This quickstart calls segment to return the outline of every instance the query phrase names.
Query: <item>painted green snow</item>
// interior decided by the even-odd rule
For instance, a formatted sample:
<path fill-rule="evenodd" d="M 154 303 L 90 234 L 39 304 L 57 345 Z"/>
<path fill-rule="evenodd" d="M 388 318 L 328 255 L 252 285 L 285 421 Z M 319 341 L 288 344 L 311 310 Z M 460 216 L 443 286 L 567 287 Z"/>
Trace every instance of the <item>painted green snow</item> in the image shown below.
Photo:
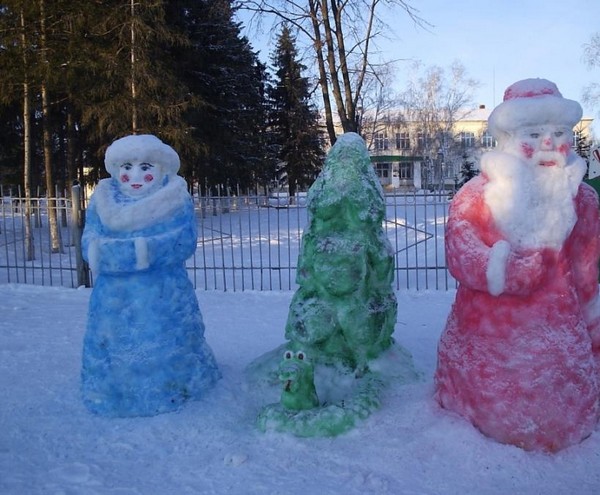
<path fill-rule="evenodd" d="M 394 269 L 393 251 L 382 227 L 385 215 L 385 200 L 381 186 L 372 166 L 364 141 L 357 134 L 349 133 L 340 137 L 330 151 L 323 170 L 308 193 L 309 222 L 304 232 L 298 262 L 297 282 L 299 287 L 292 299 L 285 330 L 286 344 L 260 357 L 249 366 L 250 379 L 260 386 L 281 388 L 280 401 L 263 407 L 258 416 L 257 425 L 260 430 L 286 432 L 303 437 L 334 436 L 347 432 L 379 407 L 381 391 L 392 381 L 407 382 L 417 379 L 410 355 L 398 345 L 393 345 L 392 335 L 396 321 L 397 303 L 392 286 Z"/>
<path fill-rule="evenodd" d="M 396 320 L 397 305 L 392 286 L 394 267 L 393 251 L 382 225 L 385 215 L 385 200 L 381 186 L 372 166 L 364 141 L 357 134 L 347 133 L 340 137 L 329 153 L 323 171 L 309 190 L 308 199 L 309 223 L 304 233 L 298 263 L 297 282 L 299 287 L 291 303 L 285 333 L 292 349 L 303 349 L 317 361 L 343 364 L 360 372 L 368 368 L 368 361 L 375 358 L 392 344 L 391 338 Z"/>
<path fill-rule="evenodd" d="M 294 352 L 287 349 L 284 354 L 284 358 L 279 367 L 279 380 L 283 383 L 281 401 L 282 406 L 289 410 L 302 410 L 311 409 L 319 406 L 319 402 L 314 383 L 314 366 L 303 351 Z"/>
<path fill-rule="evenodd" d="M 365 419 L 380 406 L 379 396 L 383 386 L 383 382 L 378 374 L 370 372 L 356 382 L 356 389 L 350 397 L 331 404 L 326 403 L 317 408 L 294 410 L 285 406 L 283 402 L 271 404 L 263 408 L 258 417 L 257 426 L 262 431 L 274 431 L 291 433 L 300 437 L 326 437 L 337 436 L 350 430 L 361 420 Z"/>

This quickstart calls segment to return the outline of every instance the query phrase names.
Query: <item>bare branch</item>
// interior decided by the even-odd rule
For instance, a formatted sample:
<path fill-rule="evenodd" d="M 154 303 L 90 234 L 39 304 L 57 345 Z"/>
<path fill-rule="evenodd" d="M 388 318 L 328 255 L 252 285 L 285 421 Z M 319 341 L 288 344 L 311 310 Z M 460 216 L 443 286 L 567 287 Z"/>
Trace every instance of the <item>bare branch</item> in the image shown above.
<path fill-rule="evenodd" d="M 380 14 L 384 8 L 388 11 L 395 9 L 403 10 L 417 27 L 426 28 L 430 26 L 420 15 L 419 10 L 413 7 L 410 2 L 402 0 L 305 0 L 239 0 L 240 9 L 252 12 L 259 16 L 269 16 L 275 19 L 274 24 L 284 22 L 293 27 L 303 36 L 314 52 L 325 109 L 326 120 L 331 142 L 335 140 L 333 117 L 329 101 L 334 100 L 343 132 L 360 131 L 357 106 L 362 100 L 362 94 L 366 86 L 366 80 L 379 70 L 380 64 L 373 59 L 376 55 L 376 40 L 385 36 L 392 29 L 381 19 Z"/>

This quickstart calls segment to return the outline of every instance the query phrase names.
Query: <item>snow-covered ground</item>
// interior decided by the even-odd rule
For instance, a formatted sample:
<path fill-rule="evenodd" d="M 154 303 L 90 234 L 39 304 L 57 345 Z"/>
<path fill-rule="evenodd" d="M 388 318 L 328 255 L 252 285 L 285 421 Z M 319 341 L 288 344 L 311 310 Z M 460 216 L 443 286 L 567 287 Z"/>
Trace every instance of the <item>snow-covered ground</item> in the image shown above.
<path fill-rule="evenodd" d="M 600 491 L 600 430 L 582 443 L 554 455 L 530 453 L 489 440 L 463 420 L 438 408 L 432 397 L 437 342 L 454 296 L 454 291 L 400 291 L 396 341 L 412 353 L 415 366 L 422 374 L 421 382 L 394 385 L 384 393 L 382 407 L 350 433 L 336 438 L 302 439 L 283 434 L 258 432 L 254 426 L 255 416 L 267 399 L 247 384 L 245 368 L 255 358 L 283 343 L 284 325 L 292 292 L 197 292 L 207 328 L 206 336 L 225 376 L 203 401 L 188 404 L 179 412 L 150 418 L 105 420 L 87 413 L 79 398 L 79 373 L 83 333 L 90 290 L 5 284 L 0 286 L 0 493 L 4 495 L 89 494 L 282 494 L 509 495 L 597 495 Z"/>

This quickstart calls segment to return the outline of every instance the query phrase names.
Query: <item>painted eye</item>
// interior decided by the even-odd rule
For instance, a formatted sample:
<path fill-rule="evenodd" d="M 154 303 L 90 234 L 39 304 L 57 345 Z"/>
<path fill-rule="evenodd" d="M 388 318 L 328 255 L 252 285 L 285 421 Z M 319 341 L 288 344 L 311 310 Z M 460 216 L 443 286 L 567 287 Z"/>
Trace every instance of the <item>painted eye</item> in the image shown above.
<path fill-rule="evenodd" d="M 306 353 L 305 355 L 304 351 L 298 351 L 296 354 L 297 359 L 301 360 L 305 360 L 306 358 Z"/>
<path fill-rule="evenodd" d="M 154 167 L 153 166 L 153 165 L 148 163 L 143 163 L 140 165 L 142 170 L 145 171 L 149 170 Z"/>
<path fill-rule="evenodd" d="M 560 137 L 565 133 L 562 131 L 557 131 L 554 133 L 555 137 Z"/>
<path fill-rule="evenodd" d="M 531 132 L 530 137 L 535 139 L 539 138 L 540 134 L 538 133 L 532 133 Z"/>
<path fill-rule="evenodd" d="M 132 166 L 130 163 L 125 163 L 121 165 L 121 168 L 125 170 L 131 170 Z"/>
<path fill-rule="evenodd" d="M 284 359 L 288 360 L 292 358 L 293 356 L 293 355 L 292 351 L 287 350 L 284 354 Z"/>

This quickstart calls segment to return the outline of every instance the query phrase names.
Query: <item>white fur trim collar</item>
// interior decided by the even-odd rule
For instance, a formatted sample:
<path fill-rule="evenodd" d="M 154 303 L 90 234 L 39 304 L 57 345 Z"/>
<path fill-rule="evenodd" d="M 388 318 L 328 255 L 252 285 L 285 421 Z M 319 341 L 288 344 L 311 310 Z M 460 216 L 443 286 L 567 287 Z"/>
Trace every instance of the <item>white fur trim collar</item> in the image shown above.
<path fill-rule="evenodd" d="M 184 206 L 189 197 L 185 180 L 179 176 L 169 176 L 167 184 L 149 195 L 136 199 L 128 198 L 120 192 L 118 185 L 113 178 L 101 180 L 98 184 L 93 194 L 92 201 L 95 205 L 101 221 L 109 229 L 117 231 L 136 231 L 147 228 L 171 217 Z"/>

